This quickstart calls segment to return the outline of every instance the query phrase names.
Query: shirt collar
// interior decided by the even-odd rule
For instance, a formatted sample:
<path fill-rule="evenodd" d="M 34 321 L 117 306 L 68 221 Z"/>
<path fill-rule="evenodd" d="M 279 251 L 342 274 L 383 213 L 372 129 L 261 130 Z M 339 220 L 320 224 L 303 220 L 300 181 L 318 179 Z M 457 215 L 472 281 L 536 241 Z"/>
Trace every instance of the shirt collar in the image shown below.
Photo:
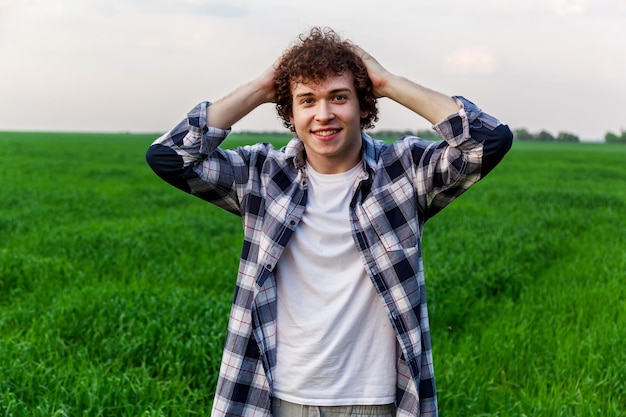
<path fill-rule="evenodd" d="M 302 170 L 306 165 L 304 154 L 305 152 L 304 143 L 296 136 L 291 139 L 287 144 L 284 149 L 284 151 L 286 158 L 293 158 L 294 167 L 298 170 Z"/>
<path fill-rule="evenodd" d="M 373 139 L 366 133 L 362 132 L 362 151 L 363 155 L 362 159 L 364 164 L 364 170 L 367 172 L 373 171 L 376 164 L 376 156 L 377 150 Z"/>

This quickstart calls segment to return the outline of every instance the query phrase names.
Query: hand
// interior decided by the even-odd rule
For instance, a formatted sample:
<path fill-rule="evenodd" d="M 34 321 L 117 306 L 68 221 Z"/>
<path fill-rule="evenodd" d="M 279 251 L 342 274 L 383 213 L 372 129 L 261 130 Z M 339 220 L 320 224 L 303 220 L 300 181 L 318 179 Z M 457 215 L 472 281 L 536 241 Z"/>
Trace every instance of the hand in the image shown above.
<path fill-rule="evenodd" d="M 275 102 L 275 98 L 274 83 L 275 73 L 278 60 L 277 60 L 260 75 L 256 80 L 259 90 L 264 98 L 266 103 L 271 103 Z"/>
<path fill-rule="evenodd" d="M 385 90 L 390 78 L 394 75 L 387 70 L 374 58 L 372 56 L 357 45 L 352 45 L 353 50 L 362 60 L 367 70 L 369 78 L 372 82 L 374 95 L 379 98 L 388 96 Z"/>

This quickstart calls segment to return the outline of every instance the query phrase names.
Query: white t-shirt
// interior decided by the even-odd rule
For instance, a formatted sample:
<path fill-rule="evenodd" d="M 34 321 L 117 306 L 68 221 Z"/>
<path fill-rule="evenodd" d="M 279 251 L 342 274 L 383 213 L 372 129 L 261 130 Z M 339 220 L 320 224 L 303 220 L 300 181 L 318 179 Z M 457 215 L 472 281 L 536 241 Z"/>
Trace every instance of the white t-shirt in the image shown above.
<path fill-rule="evenodd" d="M 394 332 L 383 305 L 366 273 L 352 235 L 349 217 L 349 204 L 362 165 L 358 164 L 348 172 L 337 174 L 319 174 L 307 165 L 309 181 L 307 205 L 302 219 L 279 261 L 276 269 L 277 287 L 277 362 L 272 395 L 283 400 L 300 404 L 324 406 L 343 405 L 369 405 L 393 403 L 395 399 L 396 375 L 396 340 Z"/>

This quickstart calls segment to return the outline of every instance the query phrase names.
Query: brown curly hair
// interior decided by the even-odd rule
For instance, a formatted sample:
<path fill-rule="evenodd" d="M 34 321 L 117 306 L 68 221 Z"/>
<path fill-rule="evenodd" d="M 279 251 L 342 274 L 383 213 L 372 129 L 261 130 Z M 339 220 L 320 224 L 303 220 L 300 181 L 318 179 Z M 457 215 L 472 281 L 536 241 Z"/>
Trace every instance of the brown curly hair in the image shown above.
<path fill-rule="evenodd" d="M 373 92 L 372 84 L 363 61 L 354 53 L 351 47 L 352 43 L 348 40 L 343 40 L 330 28 L 313 27 L 307 35 L 301 34 L 295 44 L 288 49 L 280 58 L 275 71 L 274 85 L 276 108 L 278 114 L 283 120 L 283 125 L 294 133 L 295 129 L 290 120 L 293 108 L 292 83 L 312 82 L 318 83 L 332 76 L 339 76 L 346 72 L 352 73 L 354 80 L 354 85 L 361 110 L 367 112 L 367 116 L 361 119 L 361 129 L 372 129 L 378 118 L 377 100 Z"/>

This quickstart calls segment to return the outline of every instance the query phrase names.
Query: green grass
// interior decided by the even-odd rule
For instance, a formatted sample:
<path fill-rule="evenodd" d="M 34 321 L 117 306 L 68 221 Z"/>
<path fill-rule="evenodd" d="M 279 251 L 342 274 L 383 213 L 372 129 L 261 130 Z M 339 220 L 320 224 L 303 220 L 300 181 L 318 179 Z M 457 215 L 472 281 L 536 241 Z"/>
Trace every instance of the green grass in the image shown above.
<path fill-rule="evenodd" d="M 516 143 L 504 162 L 489 176 L 427 225 L 425 243 L 436 366 L 441 407 L 456 416 L 616 416 L 626 409 L 626 202 L 626 147 L 585 144 L 538 144 Z"/>
<path fill-rule="evenodd" d="M 156 135 L 31 133 L 0 133 L 0 416 L 192 416 L 209 414 L 234 284 L 241 241 L 240 219 L 176 190 L 158 179 L 144 162 L 144 152 Z M 442 416 L 619 416 L 626 401 L 626 147 L 618 145 L 518 143 L 494 172 L 426 225 L 424 251 L 438 391 Z M 229 146 L 274 138 L 238 135 L 228 141 Z"/>

